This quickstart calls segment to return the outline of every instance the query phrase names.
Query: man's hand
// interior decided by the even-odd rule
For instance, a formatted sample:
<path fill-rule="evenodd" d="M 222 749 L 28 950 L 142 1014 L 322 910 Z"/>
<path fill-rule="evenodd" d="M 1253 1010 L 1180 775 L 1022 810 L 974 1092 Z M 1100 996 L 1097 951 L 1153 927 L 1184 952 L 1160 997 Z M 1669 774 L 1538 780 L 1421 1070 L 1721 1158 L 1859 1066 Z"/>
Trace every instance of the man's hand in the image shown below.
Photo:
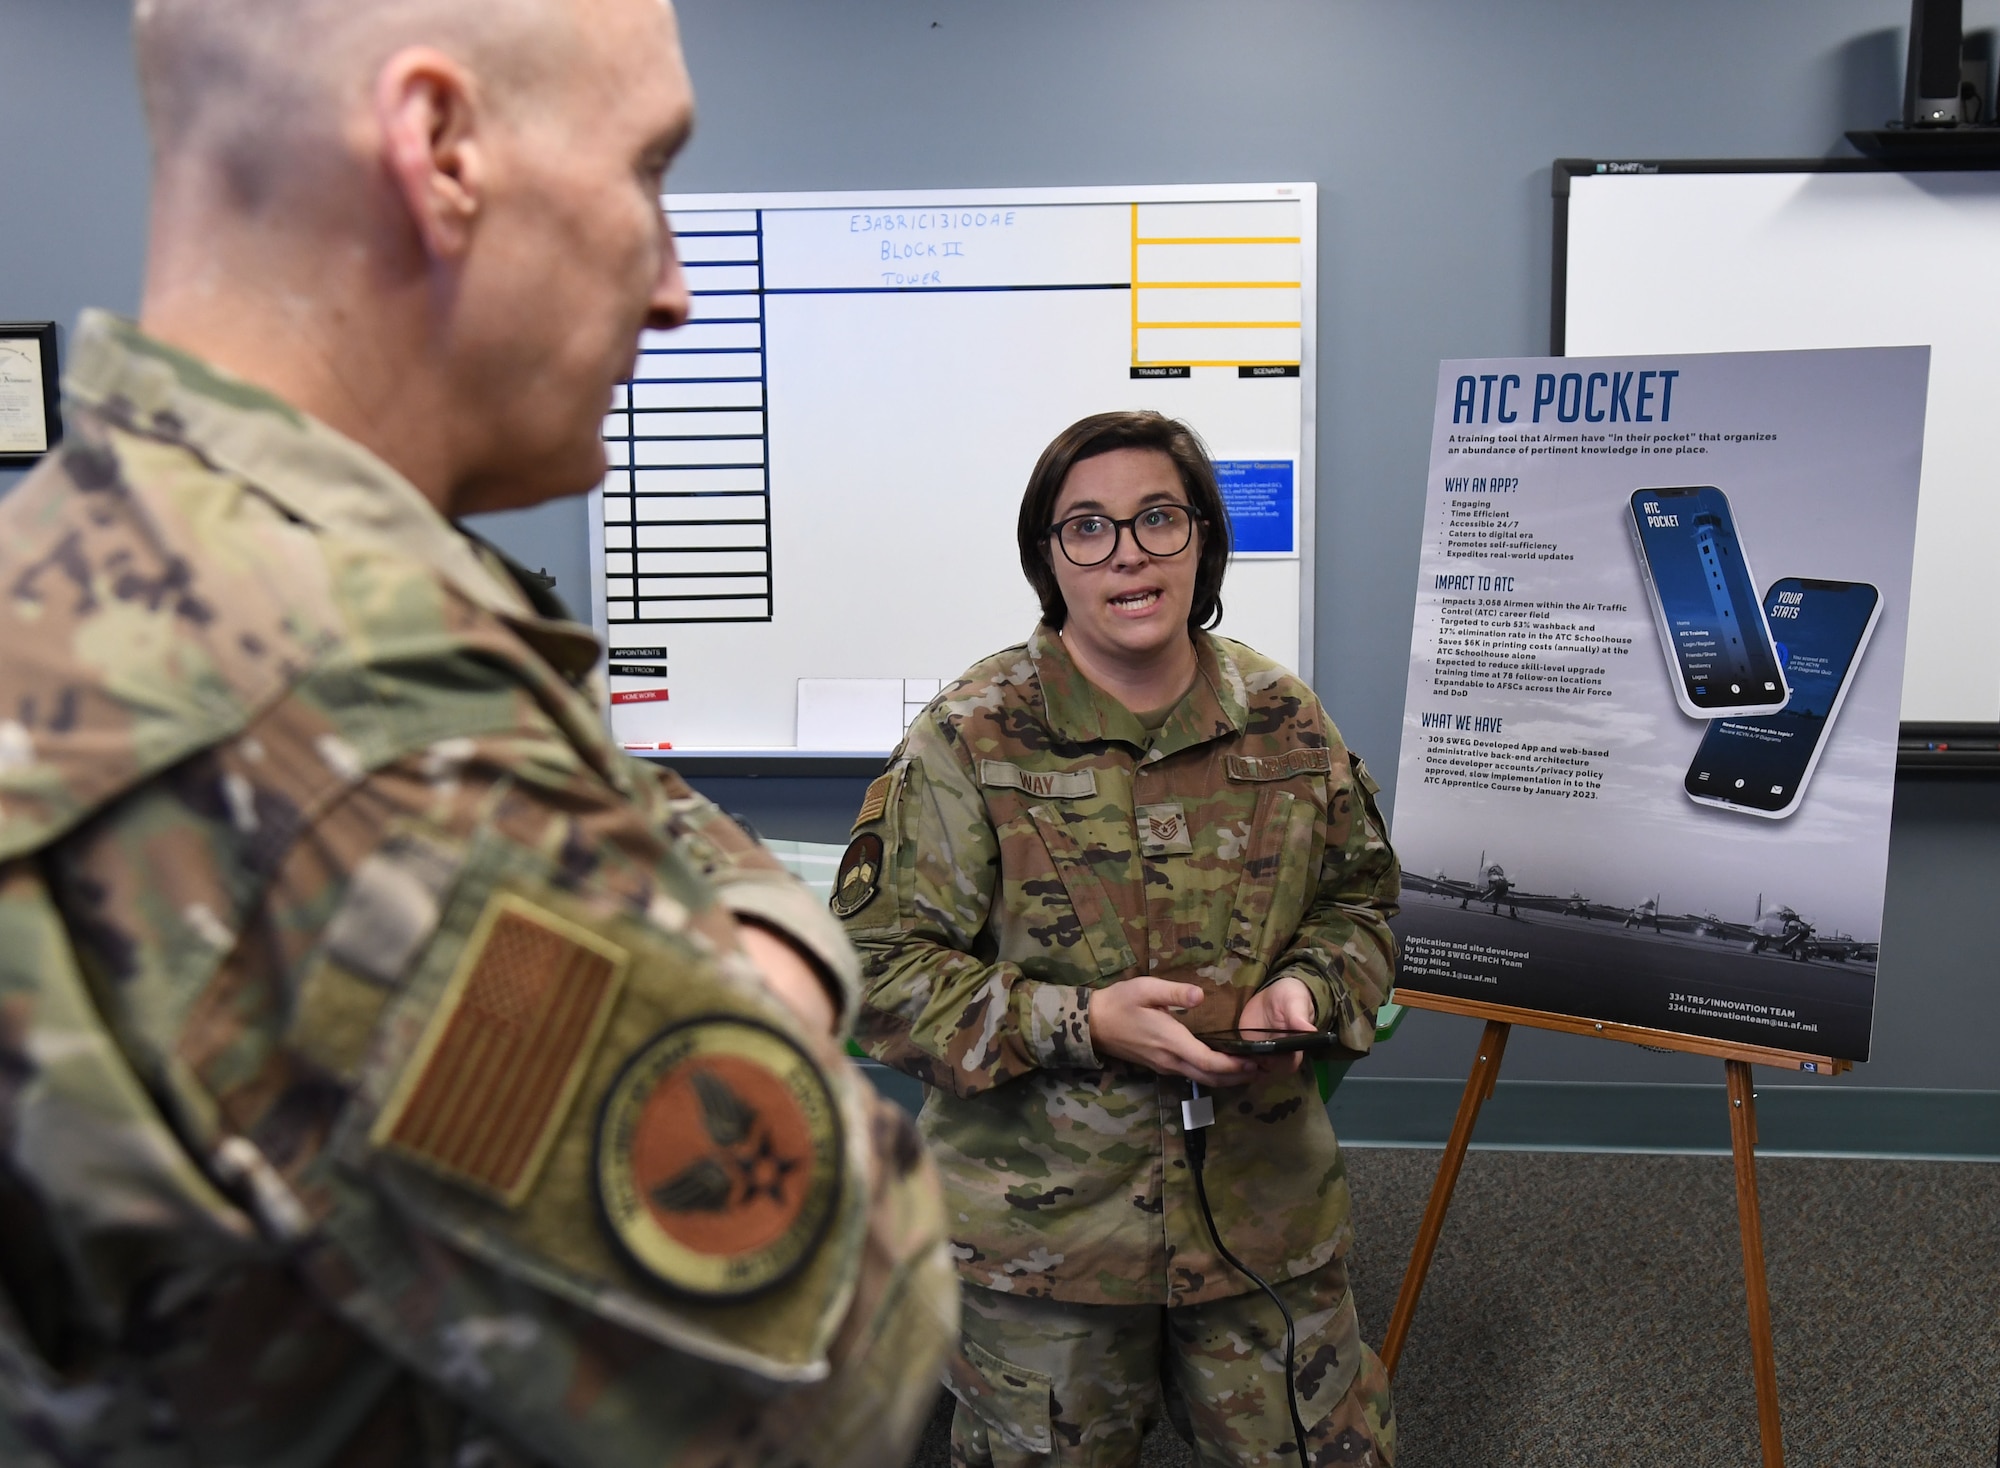
<path fill-rule="evenodd" d="M 1294 1031 L 1313 1031 L 1316 1027 L 1315 1002 L 1310 991 L 1300 979 L 1288 976 L 1277 980 L 1253 996 L 1246 1005 L 1238 1022 L 1241 1030 L 1264 1029 Z M 1302 1060 L 1300 1051 L 1272 1057 L 1267 1062 L 1272 1070 L 1285 1072 L 1296 1071 Z"/>
<path fill-rule="evenodd" d="M 1195 1007 L 1204 997 L 1200 987 L 1151 977 L 1138 977 L 1118 982 L 1091 993 L 1088 1012 L 1091 1043 L 1097 1054 L 1127 1060 L 1159 1073 L 1177 1075 L 1216 1087 L 1235 1085 L 1267 1069 L 1256 1060 L 1223 1055 L 1197 1040 L 1173 1011 Z M 1310 1021 L 1311 999 L 1306 995 L 1306 1012 Z"/>
<path fill-rule="evenodd" d="M 815 968 L 787 941 L 754 922 L 738 921 L 738 932 L 743 948 L 773 990 L 811 1032 L 829 1034 L 835 1033 L 838 1016 L 833 996 Z"/>

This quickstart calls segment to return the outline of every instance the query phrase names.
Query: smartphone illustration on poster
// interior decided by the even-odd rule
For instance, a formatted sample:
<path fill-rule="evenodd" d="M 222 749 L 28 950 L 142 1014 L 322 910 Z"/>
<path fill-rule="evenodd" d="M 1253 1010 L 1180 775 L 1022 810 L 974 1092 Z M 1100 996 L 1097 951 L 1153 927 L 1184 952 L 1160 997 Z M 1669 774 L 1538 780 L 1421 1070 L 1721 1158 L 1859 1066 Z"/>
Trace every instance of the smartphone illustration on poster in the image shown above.
<path fill-rule="evenodd" d="M 1863 582 L 1786 578 L 1775 582 L 1764 598 L 1763 609 L 1778 638 L 1791 692 L 1786 709 L 1770 716 L 1717 718 L 1710 723 L 1684 779 L 1684 790 L 1696 802 L 1774 819 L 1792 815 L 1799 807 L 1881 612 L 1881 599 L 1876 587 Z"/>
<path fill-rule="evenodd" d="M 1758 714 L 1783 710 L 1790 692 L 1725 493 L 1712 486 L 1640 489 L 1629 498 L 1629 524 L 1678 705 L 1690 718 L 1711 719 L 1723 714 Z"/>

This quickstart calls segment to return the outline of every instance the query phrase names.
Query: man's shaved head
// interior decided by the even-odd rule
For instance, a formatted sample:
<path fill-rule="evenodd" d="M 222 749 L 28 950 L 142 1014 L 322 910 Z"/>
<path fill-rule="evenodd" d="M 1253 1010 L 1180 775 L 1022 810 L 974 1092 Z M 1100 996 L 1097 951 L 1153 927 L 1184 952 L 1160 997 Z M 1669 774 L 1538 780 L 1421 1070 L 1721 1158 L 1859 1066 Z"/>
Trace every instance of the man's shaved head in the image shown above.
<path fill-rule="evenodd" d="M 152 234 L 142 326 L 282 395 L 385 456 L 450 514 L 585 491 L 605 470 L 598 429 L 615 383 L 629 371 L 641 330 L 670 328 L 686 318 L 689 300 L 658 199 L 664 172 L 692 126 L 692 97 L 668 0 L 135 0 L 135 42 L 154 155 Z"/>
<path fill-rule="evenodd" d="M 251 207 L 267 201 L 281 172 L 339 144 L 343 118 L 365 100 L 384 60 L 406 47 L 422 45 L 443 51 L 482 80 L 487 106 L 503 112 L 520 106 L 528 92 L 590 64 L 577 22 L 585 0 L 217 0 L 136 0 L 134 44 L 157 170 L 168 173 L 185 164 L 216 166 L 236 202 Z"/>

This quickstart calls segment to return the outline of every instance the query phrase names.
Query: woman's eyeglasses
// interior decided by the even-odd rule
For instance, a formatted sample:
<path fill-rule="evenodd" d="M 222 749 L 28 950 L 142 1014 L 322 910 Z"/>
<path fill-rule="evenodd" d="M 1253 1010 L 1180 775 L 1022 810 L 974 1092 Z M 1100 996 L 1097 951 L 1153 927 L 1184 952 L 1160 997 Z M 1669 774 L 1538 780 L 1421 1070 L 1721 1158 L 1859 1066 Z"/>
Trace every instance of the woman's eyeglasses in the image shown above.
<path fill-rule="evenodd" d="M 1196 516 L 1189 506 L 1178 504 L 1151 504 L 1130 518 L 1116 519 L 1097 513 L 1076 514 L 1055 523 L 1048 532 L 1060 545 L 1066 558 L 1079 568 L 1100 565 L 1115 553 L 1121 530 L 1129 529 L 1137 547 L 1146 554 L 1163 558 L 1179 554 L 1191 541 Z"/>

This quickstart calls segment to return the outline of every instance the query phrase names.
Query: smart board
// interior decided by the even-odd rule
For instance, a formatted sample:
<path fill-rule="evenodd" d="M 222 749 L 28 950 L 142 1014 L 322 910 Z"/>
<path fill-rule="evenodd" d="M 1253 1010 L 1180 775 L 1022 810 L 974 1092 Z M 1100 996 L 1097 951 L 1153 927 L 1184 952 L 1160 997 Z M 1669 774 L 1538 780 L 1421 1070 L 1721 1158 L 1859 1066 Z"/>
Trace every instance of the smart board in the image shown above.
<path fill-rule="evenodd" d="M 604 426 L 610 472 L 590 503 L 593 617 L 609 648 L 610 721 L 630 749 L 783 755 L 887 751 L 940 685 L 983 656 L 1026 639 L 1039 612 L 1019 565 L 1014 526 L 1021 494 L 1041 449 L 1068 424 L 1097 411 L 1150 407 L 1189 422 L 1215 457 L 1237 549 L 1225 582 L 1223 631 L 1310 675 L 1314 364 L 1315 186 L 1266 185 L 669 196 L 666 201 L 695 300 L 689 326 L 648 336 Z"/>
<path fill-rule="evenodd" d="M 1902 714 L 1905 722 L 1990 724 L 2000 719 L 2000 621 L 1990 610 L 1990 589 L 2000 558 L 2000 481 L 1992 426 L 2000 401 L 2000 170 L 1957 169 L 1902 172 L 1858 160 L 1732 163 L 1559 161 L 1556 167 L 1555 351 L 1576 355 L 1675 353 L 1929 344 L 1931 370 Z"/>

